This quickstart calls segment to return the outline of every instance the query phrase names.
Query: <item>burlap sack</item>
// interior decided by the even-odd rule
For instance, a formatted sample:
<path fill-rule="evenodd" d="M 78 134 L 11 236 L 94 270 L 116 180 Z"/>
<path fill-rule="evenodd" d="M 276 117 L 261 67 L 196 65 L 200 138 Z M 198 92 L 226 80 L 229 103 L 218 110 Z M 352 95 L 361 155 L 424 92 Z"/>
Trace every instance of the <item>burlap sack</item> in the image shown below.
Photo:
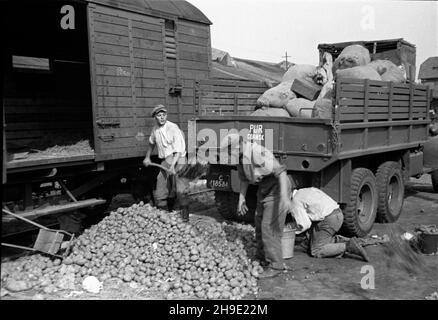
<path fill-rule="evenodd" d="M 360 79 L 381 80 L 382 80 L 380 76 L 376 70 L 369 66 L 357 66 L 351 68 L 345 69 L 341 69 L 336 71 L 336 79 L 342 79 L 347 78 Z"/>
<path fill-rule="evenodd" d="M 371 61 L 368 65 L 378 72 L 379 76 L 383 74 L 393 66 L 396 67 L 396 66 L 392 61 L 388 60 L 373 60 L 375 61 Z"/>
<path fill-rule="evenodd" d="M 264 107 L 279 108 L 283 108 L 287 103 L 291 99 L 297 96 L 290 90 L 291 88 L 292 82 L 281 82 L 280 84 L 274 87 L 267 90 L 258 98 L 257 103 L 257 108 Z"/>
<path fill-rule="evenodd" d="M 312 112 L 316 101 L 311 101 L 304 98 L 297 98 L 290 100 L 285 107 L 287 111 L 292 117 L 307 118 L 311 118 L 312 116 Z"/>
<path fill-rule="evenodd" d="M 269 108 L 263 107 L 259 109 L 258 109 L 249 115 L 252 116 L 258 116 L 277 117 L 290 117 L 289 113 L 285 110 L 281 108 Z"/>
<path fill-rule="evenodd" d="M 384 81 L 391 81 L 397 83 L 405 83 L 406 81 L 406 75 L 404 69 L 394 65 L 389 68 L 386 72 L 381 75 L 381 79 Z"/>
<path fill-rule="evenodd" d="M 360 45 L 351 45 L 344 48 L 340 54 L 334 62 L 333 66 L 333 70 L 334 74 L 338 69 L 344 69 L 353 67 L 358 66 L 363 66 L 367 64 L 371 61 L 370 55 L 368 49 Z"/>
<path fill-rule="evenodd" d="M 298 65 L 291 66 L 283 76 L 282 81 L 283 82 L 292 82 L 296 79 L 299 79 L 303 81 L 306 81 L 310 83 L 316 83 L 314 82 L 314 78 L 316 75 L 317 71 L 317 67 L 312 65 L 304 64 L 296 64 Z"/>
<path fill-rule="evenodd" d="M 330 98 L 324 98 L 322 99 L 318 99 L 315 103 L 312 114 L 312 118 L 325 119 L 332 119 L 333 117 L 333 108 L 332 99 Z"/>

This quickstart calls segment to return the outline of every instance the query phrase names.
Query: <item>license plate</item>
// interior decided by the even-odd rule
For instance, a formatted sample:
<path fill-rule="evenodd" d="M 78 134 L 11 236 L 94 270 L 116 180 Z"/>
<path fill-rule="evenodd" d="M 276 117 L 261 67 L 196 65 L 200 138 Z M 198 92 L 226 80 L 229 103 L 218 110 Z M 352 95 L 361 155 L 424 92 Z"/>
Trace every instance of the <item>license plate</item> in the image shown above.
<path fill-rule="evenodd" d="M 214 174 L 210 174 L 207 178 L 207 186 L 212 189 L 219 190 L 231 190 L 231 186 L 230 181 L 231 181 L 230 176 L 229 174 L 213 173 Z"/>

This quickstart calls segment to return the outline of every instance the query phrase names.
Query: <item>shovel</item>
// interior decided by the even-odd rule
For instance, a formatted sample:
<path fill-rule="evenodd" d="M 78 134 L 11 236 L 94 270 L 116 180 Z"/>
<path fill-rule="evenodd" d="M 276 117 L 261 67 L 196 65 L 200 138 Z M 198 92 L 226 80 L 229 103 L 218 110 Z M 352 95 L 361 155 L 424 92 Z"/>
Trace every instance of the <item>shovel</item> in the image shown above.
<path fill-rule="evenodd" d="M 2 209 L 2 212 L 13 216 L 16 218 L 38 227 L 40 229 L 36 240 L 33 247 L 29 247 L 5 243 L 2 242 L 1 245 L 4 246 L 26 250 L 45 253 L 59 258 L 63 258 L 68 255 L 74 235 L 62 230 L 58 230 L 50 229 L 33 221 L 11 212 L 6 209 Z M 66 249 L 62 255 L 57 254 L 61 247 L 61 246 Z M 68 239 L 66 245 L 62 243 L 65 235 Z"/>

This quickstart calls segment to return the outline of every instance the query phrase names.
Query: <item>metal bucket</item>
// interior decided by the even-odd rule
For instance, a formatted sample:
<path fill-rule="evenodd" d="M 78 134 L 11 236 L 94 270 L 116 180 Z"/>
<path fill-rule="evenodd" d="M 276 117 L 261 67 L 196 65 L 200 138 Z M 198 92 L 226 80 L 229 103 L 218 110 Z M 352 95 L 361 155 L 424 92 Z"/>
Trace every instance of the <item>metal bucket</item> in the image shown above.
<path fill-rule="evenodd" d="M 421 250 L 423 254 L 437 254 L 438 252 L 438 232 L 437 234 L 429 233 L 424 233 L 424 232 L 419 234 L 419 243 Z"/>
<path fill-rule="evenodd" d="M 295 232 L 296 230 L 286 226 L 284 229 L 283 234 L 281 239 L 283 260 L 284 259 L 288 259 L 293 257 L 294 255 L 295 236 Z"/>

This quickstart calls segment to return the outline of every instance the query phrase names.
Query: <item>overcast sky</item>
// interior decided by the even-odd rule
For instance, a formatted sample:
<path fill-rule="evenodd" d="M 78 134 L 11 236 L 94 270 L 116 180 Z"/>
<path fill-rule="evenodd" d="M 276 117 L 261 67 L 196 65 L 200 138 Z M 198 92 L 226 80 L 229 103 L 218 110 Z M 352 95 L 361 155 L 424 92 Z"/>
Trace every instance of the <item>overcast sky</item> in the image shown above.
<path fill-rule="evenodd" d="M 322 0 L 310 1 L 288 0 L 188 0 L 205 14 L 213 23 L 211 29 L 212 47 L 229 52 L 234 57 L 274 62 L 284 60 L 285 51 L 290 56 L 288 60 L 295 63 L 318 64 L 317 44 L 322 43 L 339 42 L 357 40 L 372 40 L 402 38 L 417 46 L 417 71 L 421 63 L 430 56 L 438 56 L 438 3 L 433 1 L 348 1 Z"/>

